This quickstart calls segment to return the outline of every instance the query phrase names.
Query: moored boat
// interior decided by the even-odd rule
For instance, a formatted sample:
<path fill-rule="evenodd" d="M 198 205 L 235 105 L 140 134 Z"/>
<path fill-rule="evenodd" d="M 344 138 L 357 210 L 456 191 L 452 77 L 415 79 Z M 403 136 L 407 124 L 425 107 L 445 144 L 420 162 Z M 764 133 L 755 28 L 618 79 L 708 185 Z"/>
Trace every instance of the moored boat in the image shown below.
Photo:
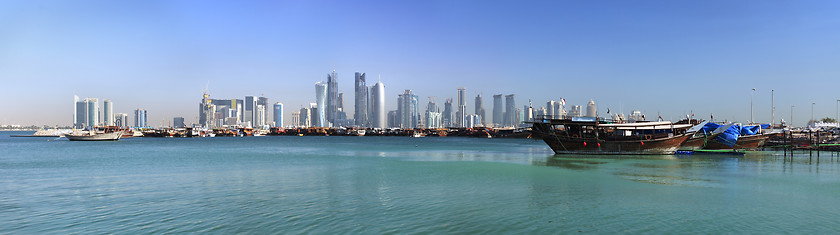
<path fill-rule="evenodd" d="M 776 134 L 775 132 L 766 132 L 767 128 L 769 128 L 769 124 L 765 124 L 750 126 L 743 126 L 731 124 L 715 138 L 710 139 L 703 148 L 704 149 L 716 150 L 737 149 L 757 149 L 763 146 L 770 137 Z"/>
<path fill-rule="evenodd" d="M 676 124 L 667 121 L 661 122 L 611 123 L 594 118 L 575 117 L 570 119 L 536 119 L 533 123 L 532 132 L 535 138 L 541 138 L 556 154 L 673 154 L 680 146 L 686 140 L 694 133 L 687 132 L 692 124 Z"/>
<path fill-rule="evenodd" d="M 111 132 L 107 133 L 99 133 L 92 131 L 83 132 L 63 135 L 69 140 L 72 141 L 114 141 L 119 140 L 123 133 L 122 131 Z"/>

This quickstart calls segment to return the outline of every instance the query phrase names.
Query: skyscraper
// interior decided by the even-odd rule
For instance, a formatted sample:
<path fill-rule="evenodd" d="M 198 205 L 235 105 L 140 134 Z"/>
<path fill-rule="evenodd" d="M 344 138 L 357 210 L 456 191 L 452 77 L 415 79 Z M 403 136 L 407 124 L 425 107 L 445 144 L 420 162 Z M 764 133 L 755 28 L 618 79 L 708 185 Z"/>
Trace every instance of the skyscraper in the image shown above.
<path fill-rule="evenodd" d="M 295 111 L 291 113 L 291 126 L 295 127 L 299 127 L 300 125 L 300 113 L 299 111 Z"/>
<path fill-rule="evenodd" d="M 380 80 L 372 87 L 371 97 L 373 106 L 371 107 L 373 111 L 372 119 L 372 127 L 379 128 L 386 128 L 386 123 L 385 100 L 385 91 L 384 85 Z"/>
<path fill-rule="evenodd" d="M 312 125 L 311 121 L 312 121 L 311 115 L 312 117 L 311 109 L 306 107 L 304 107 L 300 109 L 298 118 L 299 122 L 297 125 L 301 127 L 311 127 Z"/>
<path fill-rule="evenodd" d="M 452 107 L 453 101 L 451 98 L 447 98 L 444 104 L 444 109 L 441 115 L 442 125 L 444 127 L 453 127 L 454 125 L 452 118 L 453 120 L 453 109 Z"/>
<path fill-rule="evenodd" d="M 185 119 L 182 117 L 174 117 L 173 120 L 173 128 L 182 128 L 186 127 L 185 123 Z"/>
<path fill-rule="evenodd" d="M 244 113 L 243 117 L 242 122 L 246 124 L 246 126 L 250 126 L 254 125 L 255 115 L 256 101 L 253 96 L 246 96 L 244 105 L 245 105 L 244 109 Z"/>
<path fill-rule="evenodd" d="M 146 110 L 142 109 L 138 109 L 136 110 L 135 111 L 135 127 L 147 127 L 147 114 Z"/>
<path fill-rule="evenodd" d="M 475 114 L 480 116 L 480 121 L 479 123 L 483 126 L 486 125 L 485 113 L 485 109 L 483 107 L 483 99 L 481 95 L 482 94 L 478 94 L 475 99 Z"/>
<path fill-rule="evenodd" d="M 87 106 L 87 111 L 86 109 L 87 116 L 87 120 L 86 122 L 88 127 L 93 127 L 97 125 L 99 125 L 99 110 L 98 99 L 96 98 L 85 98 L 85 102 Z"/>
<path fill-rule="evenodd" d="M 534 115 L 534 109 L 529 105 L 525 105 L 522 110 L 523 110 L 522 114 L 523 116 L 521 119 L 521 120 L 526 121 L 533 121 Z"/>
<path fill-rule="evenodd" d="M 309 112 L 309 122 L 308 120 L 309 125 L 306 127 L 321 127 L 318 125 L 316 125 L 316 122 L 321 121 L 317 119 L 324 119 L 323 116 L 319 117 L 317 116 L 320 112 L 321 114 L 319 107 L 318 109 L 317 103 L 310 103 L 308 108 Z"/>
<path fill-rule="evenodd" d="M 105 125 L 108 126 L 113 126 L 114 124 L 114 120 L 113 107 L 112 103 L 110 99 L 105 99 L 103 102 L 104 109 L 104 113 L 103 120 Z"/>
<path fill-rule="evenodd" d="M 327 103 L 329 102 L 328 95 L 329 90 L 328 89 L 328 83 L 321 82 L 316 82 L 315 86 L 316 90 L 315 91 L 316 96 L 317 112 L 310 115 L 314 116 L 313 119 L 317 121 L 314 122 L 309 124 L 313 126 L 323 127 L 327 127 L 327 115 L 326 113 L 329 108 Z M 302 116 L 304 111 L 301 111 Z M 303 120 L 303 117 L 300 119 Z"/>
<path fill-rule="evenodd" d="M 571 109 L 569 113 L 569 116 L 574 117 L 581 117 L 582 115 L 582 107 L 579 105 L 572 105 Z"/>
<path fill-rule="evenodd" d="M 551 118 L 563 118 L 566 114 L 565 108 L 563 102 L 561 101 L 557 101 L 551 100 L 546 103 L 547 115 Z"/>
<path fill-rule="evenodd" d="M 596 108 L 596 106 L 593 100 L 590 100 L 587 105 L 586 113 L 586 117 L 596 117 L 597 113 Z"/>
<path fill-rule="evenodd" d="M 502 94 L 495 94 L 497 95 L 493 95 L 493 122 L 494 126 L 502 126 L 504 122 L 504 116 L 503 118 L 504 109 L 502 101 Z"/>
<path fill-rule="evenodd" d="M 399 127 L 398 118 L 399 120 L 398 115 L 396 110 L 391 110 L 393 111 L 389 111 L 387 115 L 387 123 L 389 128 L 397 128 Z"/>
<path fill-rule="evenodd" d="M 258 98 L 257 103 L 257 105 L 262 105 L 262 106 L 264 110 L 264 115 L 260 116 L 263 121 L 260 125 L 263 126 L 268 125 L 268 122 L 272 121 L 271 116 L 272 112 L 268 109 L 271 109 L 271 105 L 268 98 L 264 97 L 262 95 Z"/>
<path fill-rule="evenodd" d="M 74 109 L 73 118 L 73 128 L 77 128 L 78 122 L 79 124 L 78 117 L 78 111 L 77 104 L 79 101 L 79 97 L 76 95 L 74 95 L 74 106 L 73 111 Z"/>
<path fill-rule="evenodd" d="M 458 90 L 457 97 L 458 105 L 458 109 L 456 112 L 456 124 L 460 127 L 467 127 L 466 124 L 466 105 L 465 92 L 466 92 L 464 87 L 459 87 Z"/>
<path fill-rule="evenodd" d="M 122 113 L 117 113 L 119 114 L 115 114 L 115 125 L 122 127 L 129 127 L 130 123 L 128 118 L 128 114 Z"/>
<path fill-rule="evenodd" d="M 514 94 L 510 94 L 505 96 L 505 118 L 504 125 L 507 126 L 514 126 L 514 127 L 518 124 L 517 121 L 517 116 L 514 98 Z"/>
<path fill-rule="evenodd" d="M 365 73 L 355 72 L 355 99 L 354 114 L 355 126 L 366 127 L 370 125 L 369 120 L 368 113 L 369 115 L 368 106 L 369 100 L 368 89 L 366 83 Z"/>
<path fill-rule="evenodd" d="M 78 97 L 74 95 L 75 106 L 74 113 L 74 128 L 78 128 L 80 129 L 84 128 L 87 124 L 87 104 L 84 100 L 80 101 Z"/>
<path fill-rule="evenodd" d="M 414 95 L 410 89 L 406 89 L 403 94 L 399 95 L 398 100 L 398 114 L 400 119 L 399 122 L 401 128 L 414 128 L 418 127 L 418 123 L 420 119 L 418 107 L 418 96 Z"/>
<path fill-rule="evenodd" d="M 426 128 L 439 128 L 440 126 L 440 120 L 436 120 L 436 119 L 440 119 L 440 115 L 438 106 L 432 98 L 434 97 L 429 97 L 429 101 L 427 105 L 426 109 L 424 113 L 425 118 L 423 120 L 423 124 L 424 124 Z"/>
<path fill-rule="evenodd" d="M 274 104 L 274 126 L 279 127 L 283 127 L 283 104 L 279 102 L 278 102 Z"/>
<path fill-rule="evenodd" d="M 325 120 L 330 123 L 334 122 L 336 118 L 338 110 L 338 91 L 337 74 L 334 69 L 331 74 L 328 74 L 326 87 L 327 85 L 326 100 L 325 104 L 326 110 L 322 113 L 326 114 Z M 329 126 L 327 125 L 321 125 L 324 126 Z"/>

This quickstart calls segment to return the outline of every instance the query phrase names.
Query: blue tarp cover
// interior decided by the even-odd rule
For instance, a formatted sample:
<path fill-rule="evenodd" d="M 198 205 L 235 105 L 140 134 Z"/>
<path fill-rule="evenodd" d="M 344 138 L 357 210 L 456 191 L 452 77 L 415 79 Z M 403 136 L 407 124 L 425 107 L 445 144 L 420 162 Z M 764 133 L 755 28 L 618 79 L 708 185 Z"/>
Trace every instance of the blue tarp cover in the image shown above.
<path fill-rule="evenodd" d="M 739 136 L 744 136 L 753 135 L 757 134 L 760 129 L 768 129 L 770 124 L 760 124 L 762 125 L 748 126 L 733 125 L 721 134 L 717 136 L 717 140 L 731 147 L 735 145 Z M 707 133 L 709 133 L 724 125 L 709 122 L 701 130 Z"/>

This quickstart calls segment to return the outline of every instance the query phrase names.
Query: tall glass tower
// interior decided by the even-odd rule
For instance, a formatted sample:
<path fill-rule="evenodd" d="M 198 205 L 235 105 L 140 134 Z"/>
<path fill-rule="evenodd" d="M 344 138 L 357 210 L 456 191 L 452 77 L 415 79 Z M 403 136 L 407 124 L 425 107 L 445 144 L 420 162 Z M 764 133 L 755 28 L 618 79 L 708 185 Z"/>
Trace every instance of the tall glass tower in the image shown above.
<path fill-rule="evenodd" d="M 87 114 L 87 122 L 86 122 L 88 127 L 92 127 L 98 125 L 99 123 L 99 110 L 98 99 L 96 98 L 86 98 L 85 101 L 87 108 L 86 112 Z"/>
<path fill-rule="evenodd" d="M 321 81 L 315 84 L 315 91 L 317 108 L 317 112 L 314 114 L 312 114 L 312 120 L 316 120 L 310 125 L 320 127 L 327 127 L 327 119 L 326 121 L 327 116 L 328 104 L 329 100 L 327 96 L 328 96 L 328 83 Z"/>
<path fill-rule="evenodd" d="M 386 122 L 385 99 L 385 91 L 384 84 L 379 80 L 372 88 L 371 94 L 373 115 L 372 116 L 372 127 L 377 128 L 386 128 Z"/>
<path fill-rule="evenodd" d="M 355 72 L 355 101 L 354 112 L 355 126 L 366 127 L 370 125 L 368 114 L 369 113 L 368 108 L 368 98 L 369 100 L 368 89 L 366 83 L 365 73 Z"/>
<path fill-rule="evenodd" d="M 496 126 L 500 126 L 504 123 L 504 119 L 503 115 L 504 111 L 502 96 L 504 96 L 501 94 L 495 94 L 497 95 L 493 95 L 493 117 L 492 121 L 495 127 Z"/>
<path fill-rule="evenodd" d="M 273 107 L 274 107 L 274 123 L 275 127 L 283 127 L 283 104 L 279 102 L 276 102 Z"/>
<path fill-rule="evenodd" d="M 114 119 L 113 108 L 112 103 L 110 99 L 106 99 L 103 101 L 104 111 L 104 115 L 103 120 L 105 125 L 108 126 L 113 126 L 114 124 Z"/>
<path fill-rule="evenodd" d="M 325 112 L 326 116 L 325 120 L 330 123 L 335 122 L 338 110 L 338 91 L 337 78 L 337 74 L 334 69 L 331 74 L 328 74 L 327 81 L 327 86 L 326 99 L 325 106 L 326 108 Z M 319 109 L 323 109 L 320 107 L 319 105 Z M 328 126 L 326 125 L 320 125 L 323 126 Z M 326 122 L 323 123 L 326 124 Z"/>
<path fill-rule="evenodd" d="M 483 99 L 481 95 L 482 94 L 478 94 L 475 99 L 475 114 L 480 116 L 480 123 L 482 126 L 486 125 L 485 113 L 485 109 L 483 107 Z"/>
<path fill-rule="evenodd" d="M 514 94 L 510 94 L 505 96 L 505 107 L 506 105 L 505 114 L 505 121 L 504 125 L 507 126 L 514 126 L 514 127 L 518 124 L 517 121 L 517 114 L 515 105 Z"/>

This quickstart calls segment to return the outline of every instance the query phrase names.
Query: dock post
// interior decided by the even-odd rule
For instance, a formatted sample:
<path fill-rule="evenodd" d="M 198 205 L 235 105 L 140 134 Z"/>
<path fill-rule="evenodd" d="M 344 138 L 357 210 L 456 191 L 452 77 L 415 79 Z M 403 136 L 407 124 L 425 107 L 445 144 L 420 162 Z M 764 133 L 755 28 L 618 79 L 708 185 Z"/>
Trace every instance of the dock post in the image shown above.
<path fill-rule="evenodd" d="M 808 135 L 809 145 L 809 157 L 812 157 L 813 155 L 813 135 L 811 130 L 809 129 Z"/>
<path fill-rule="evenodd" d="M 820 132 L 821 131 L 817 130 L 816 135 L 816 140 L 815 144 L 817 153 L 817 160 L 819 163 L 820 151 L 820 146 L 819 148 L 820 142 Z"/>

